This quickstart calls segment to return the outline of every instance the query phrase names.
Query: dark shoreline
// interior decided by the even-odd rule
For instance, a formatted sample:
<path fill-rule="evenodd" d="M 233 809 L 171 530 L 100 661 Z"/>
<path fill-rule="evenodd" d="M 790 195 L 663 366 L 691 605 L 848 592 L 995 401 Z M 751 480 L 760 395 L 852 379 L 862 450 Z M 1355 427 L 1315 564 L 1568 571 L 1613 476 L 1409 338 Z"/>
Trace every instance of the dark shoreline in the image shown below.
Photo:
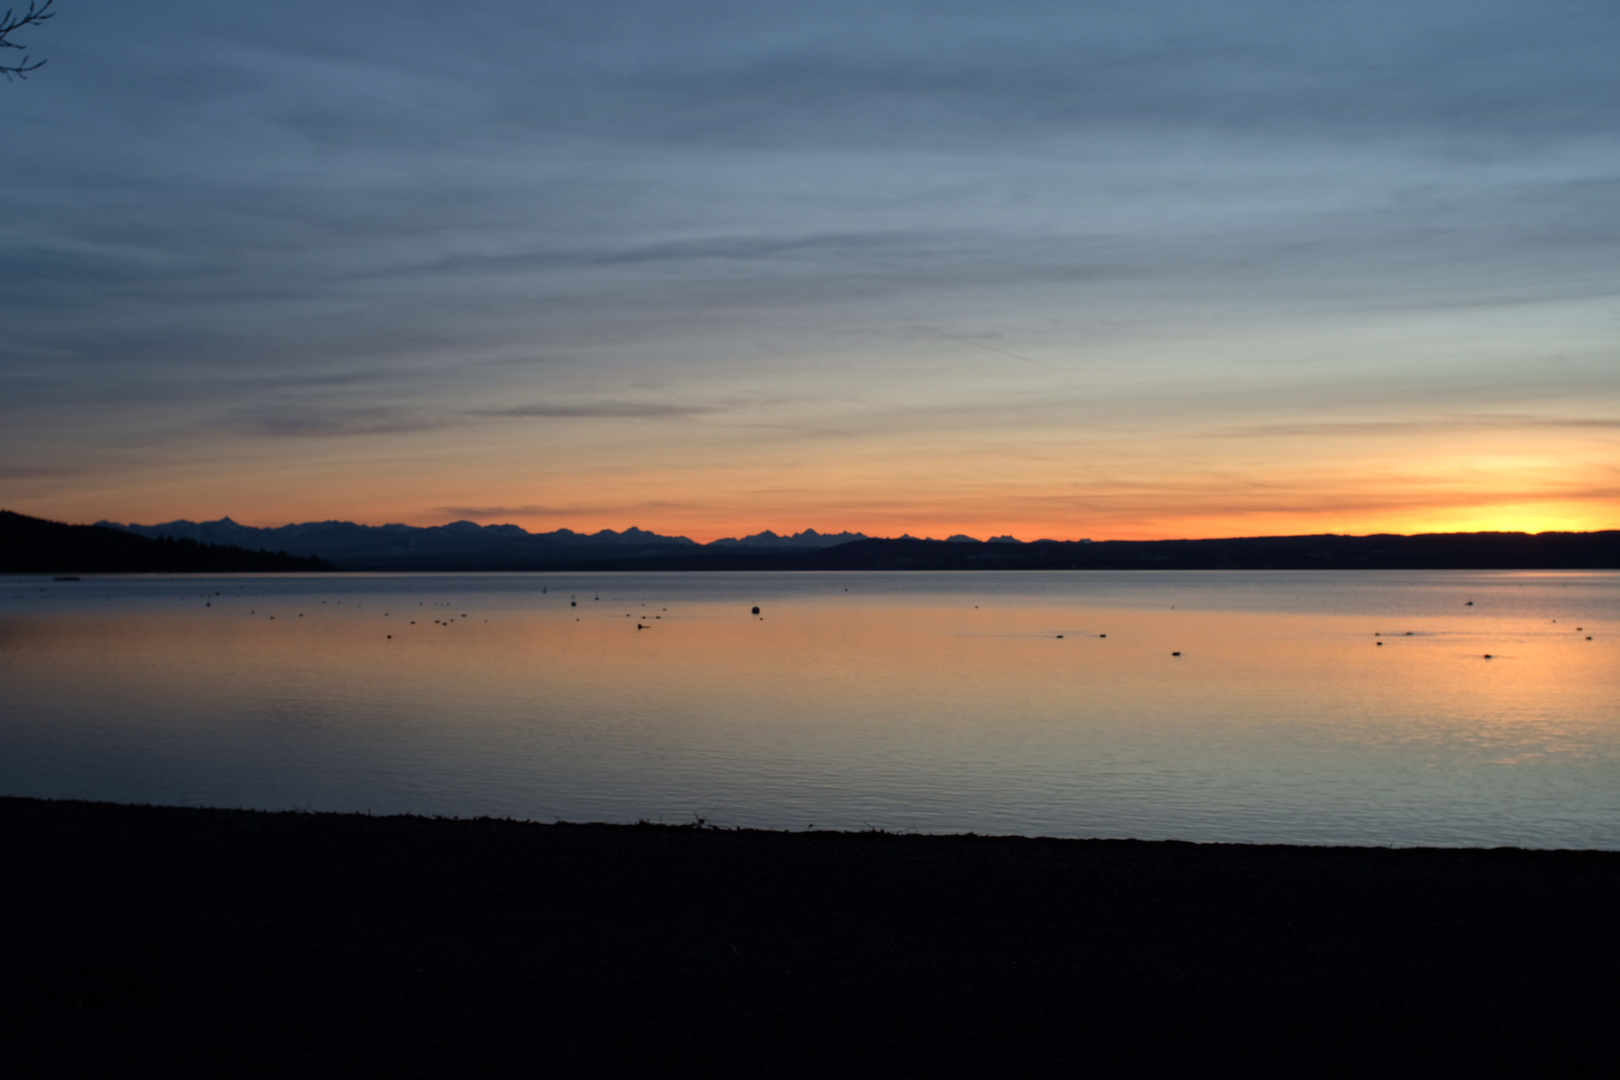
<path fill-rule="evenodd" d="M 315 556 L 293 556 L 284 551 L 249 550 L 234 546 L 199 543 L 191 539 L 151 538 L 97 526 L 63 524 L 0 510 L 0 573 L 56 575 L 94 573 L 312 573 L 334 569 L 331 564 Z"/>
<path fill-rule="evenodd" d="M 1571 1066 L 1606 1044 L 1620 959 L 1620 852 L 1294 847 L 557 824 L 174 808 L 0 798 L 7 1054 L 16 1076 L 141 1072 L 174 1075 L 496 1076 L 586 1072 L 912 1075 L 1184 1072 L 1222 1066 L 1287 1075 L 1398 1073 L 1434 1068 L 1504 1074 Z"/>

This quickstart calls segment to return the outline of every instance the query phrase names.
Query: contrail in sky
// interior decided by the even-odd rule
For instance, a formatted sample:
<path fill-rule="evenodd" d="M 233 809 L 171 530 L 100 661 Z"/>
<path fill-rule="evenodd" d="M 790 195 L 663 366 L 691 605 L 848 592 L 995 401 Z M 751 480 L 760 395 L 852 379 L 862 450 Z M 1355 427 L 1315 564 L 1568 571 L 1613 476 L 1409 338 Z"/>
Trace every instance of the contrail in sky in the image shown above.
<path fill-rule="evenodd" d="M 947 338 L 1029 363 L 1038 366 L 1045 367 L 1049 366 L 1031 358 L 1010 352 L 984 344 L 980 342 L 929 327 L 925 328 L 931 332 Z"/>

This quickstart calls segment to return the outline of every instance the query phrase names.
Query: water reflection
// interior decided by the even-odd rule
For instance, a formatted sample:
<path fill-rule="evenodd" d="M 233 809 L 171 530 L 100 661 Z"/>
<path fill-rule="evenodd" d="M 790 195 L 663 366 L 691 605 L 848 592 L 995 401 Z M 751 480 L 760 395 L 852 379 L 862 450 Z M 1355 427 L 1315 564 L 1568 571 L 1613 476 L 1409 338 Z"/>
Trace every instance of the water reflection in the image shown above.
<path fill-rule="evenodd" d="M 105 579 L 58 585 L 13 579 L 0 586 L 0 789 L 8 793 L 208 804 L 622 820 L 712 818 L 726 823 L 783 827 L 864 827 L 1312 842 L 1485 843 L 1620 847 L 1620 669 L 1615 652 L 1620 576 L 1597 574 L 1102 574 L 880 575 L 369 576 L 295 579 Z"/>

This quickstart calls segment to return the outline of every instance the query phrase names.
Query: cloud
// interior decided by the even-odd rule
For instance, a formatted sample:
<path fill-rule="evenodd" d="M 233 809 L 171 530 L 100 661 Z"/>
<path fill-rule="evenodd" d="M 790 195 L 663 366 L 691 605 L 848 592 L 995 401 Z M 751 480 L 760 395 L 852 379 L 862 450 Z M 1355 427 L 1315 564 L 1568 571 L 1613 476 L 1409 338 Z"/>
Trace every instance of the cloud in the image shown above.
<path fill-rule="evenodd" d="M 611 418 L 644 419 L 677 418 L 707 415 L 725 411 L 722 407 L 630 402 L 593 402 L 595 403 L 549 405 L 535 404 L 496 409 L 469 410 L 463 415 L 487 418 L 534 418 L 567 419 Z"/>
<path fill-rule="evenodd" d="M 411 434 L 450 428 L 493 420 L 549 419 L 553 420 L 616 419 L 641 420 L 677 419 L 708 415 L 726 411 L 725 407 L 617 401 L 602 401 L 572 404 L 529 404 L 502 408 L 426 411 L 394 407 L 343 407 L 320 403 L 285 403 L 250 406 L 233 410 L 228 417 L 209 426 L 281 438 L 319 438 Z"/>
<path fill-rule="evenodd" d="M 1212 436 L 1220 438 L 1329 437 L 1365 438 L 1369 436 L 1415 434 L 1445 431 L 1519 430 L 1534 428 L 1590 430 L 1620 430 L 1620 419 L 1593 417 L 1548 417 L 1513 415 L 1483 415 L 1412 420 L 1334 421 L 1260 424 L 1211 432 Z"/>
<path fill-rule="evenodd" d="M 576 507 L 539 504 L 507 505 L 487 506 L 442 506 L 430 508 L 429 513 L 436 516 L 447 515 L 453 518 L 475 520 L 517 517 L 568 517 L 581 515 L 602 516 L 617 512 L 617 507 Z"/>
<path fill-rule="evenodd" d="M 1048 4 L 829 4 L 762 23 L 741 18 L 733 5 L 715 5 L 708 18 L 671 20 L 643 7 L 641 35 L 578 34 L 563 41 L 525 41 L 548 55 L 527 84 L 535 91 L 510 103 L 512 117 L 537 127 L 607 132 L 628 139 L 757 147 L 915 145 L 998 152 L 1010 143 L 1102 126 L 1307 132 L 1498 133 L 1520 137 L 1611 128 L 1597 101 L 1614 87 L 1604 47 L 1620 26 L 1612 7 L 1596 2 L 1559 4 L 1556 14 L 1520 3 L 1315 5 L 1160 3 L 1135 4 L 1130 11 Z"/>
<path fill-rule="evenodd" d="M 236 411 L 226 423 L 228 427 L 274 437 L 331 437 L 417 433 L 443 428 L 455 422 L 453 418 L 421 414 L 384 407 L 337 409 L 287 405 L 248 408 Z"/>
<path fill-rule="evenodd" d="M 706 508 L 698 504 L 664 501 L 643 501 L 620 504 L 586 505 L 567 505 L 533 504 L 468 506 L 453 505 L 430 508 L 430 514 L 477 520 L 497 518 L 527 518 L 617 520 L 640 513 L 675 511 L 686 512 L 701 511 Z"/>

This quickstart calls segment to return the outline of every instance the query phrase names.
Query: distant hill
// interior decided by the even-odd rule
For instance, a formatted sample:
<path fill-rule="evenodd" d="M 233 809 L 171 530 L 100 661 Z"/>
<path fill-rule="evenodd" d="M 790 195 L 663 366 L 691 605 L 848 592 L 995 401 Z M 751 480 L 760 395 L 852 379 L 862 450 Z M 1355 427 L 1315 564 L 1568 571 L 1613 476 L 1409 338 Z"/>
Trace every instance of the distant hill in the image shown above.
<path fill-rule="evenodd" d="M 151 538 L 168 538 L 286 551 L 292 554 L 323 557 L 349 570 L 489 570 L 633 568 L 616 566 L 620 562 L 679 557 L 692 553 L 755 552 L 805 553 L 864 538 L 860 533 L 821 534 L 812 529 L 785 537 L 770 531 L 700 545 L 686 537 L 662 535 L 633 527 L 620 532 L 605 529 L 588 535 L 567 529 L 533 534 L 515 525 L 481 525 L 467 520 L 427 527 L 394 524 L 371 526 L 339 521 L 311 522 L 264 529 L 241 525 L 228 518 L 210 522 L 177 521 L 155 525 L 120 524 L 104 521 L 97 524 Z"/>
<path fill-rule="evenodd" d="M 77 573 L 266 572 L 330 570 L 333 566 L 321 559 L 198 542 L 191 539 L 150 538 L 107 527 L 63 524 L 0 510 L 0 573 Z"/>
<path fill-rule="evenodd" d="M 334 521 L 258 529 L 224 519 L 211 523 L 175 522 L 152 526 L 100 524 L 142 535 L 284 550 L 295 555 L 319 556 L 347 570 L 548 570 L 552 571 L 729 570 L 1373 569 L 1620 569 L 1620 531 L 1577 533 L 1474 533 L 1358 536 L 1324 535 L 1157 541 L 1019 541 L 1003 536 L 985 542 L 961 535 L 944 540 L 867 538 L 857 533 L 822 534 L 812 529 L 785 537 L 769 531 L 705 544 L 633 528 L 623 531 L 530 533 L 515 525 L 481 526 L 468 520 L 430 528 L 401 525 L 367 526 Z"/>
<path fill-rule="evenodd" d="M 868 570 L 1175 570 L 1540 569 L 1620 569 L 1620 530 L 1583 533 L 1476 533 L 1354 536 L 1326 535 L 1154 541 L 1038 541 L 1030 543 L 916 540 L 866 540 L 780 561 L 779 569 Z"/>
<path fill-rule="evenodd" d="M 796 549 L 806 550 L 826 548 L 869 538 L 860 533 L 842 532 L 835 534 L 822 534 L 813 529 L 794 534 L 782 536 L 770 530 L 740 538 L 725 538 L 715 540 L 704 546 L 715 549 L 740 549 L 773 550 Z"/>
<path fill-rule="evenodd" d="M 667 537 L 635 528 L 584 535 L 567 529 L 535 535 L 515 525 L 482 526 L 466 520 L 440 526 L 420 527 L 397 524 L 371 526 L 339 521 L 294 524 L 273 528 L 253 528 L 226 518 L 213 522 L 180 521 L 148 526 L 100 522 L 104 526 L 152 538 L 167 537 L 277 549 L 304 556 L 319 556 L 346 570 L 521 570 L 594 567 L 630 560 L 672 556 L 701 547 L 685 537 Z"/>

